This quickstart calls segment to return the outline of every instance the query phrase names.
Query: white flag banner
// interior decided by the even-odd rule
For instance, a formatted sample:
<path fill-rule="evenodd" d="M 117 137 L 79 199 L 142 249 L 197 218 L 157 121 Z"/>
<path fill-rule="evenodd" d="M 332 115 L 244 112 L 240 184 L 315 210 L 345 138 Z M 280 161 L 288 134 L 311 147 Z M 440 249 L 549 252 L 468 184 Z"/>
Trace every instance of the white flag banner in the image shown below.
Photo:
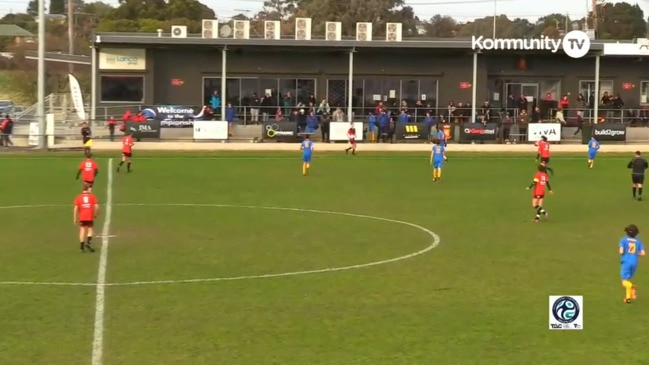
<path fill-rule="evenodd" d="M 74 107 L 76 111 L 77 115 L 82 121 L 86 121 L 86 115 L 84 106 L 83 97 L 81 90 L 80 85 L 77 79 L 71 74 L 69 74 L 70 92 Z"/>

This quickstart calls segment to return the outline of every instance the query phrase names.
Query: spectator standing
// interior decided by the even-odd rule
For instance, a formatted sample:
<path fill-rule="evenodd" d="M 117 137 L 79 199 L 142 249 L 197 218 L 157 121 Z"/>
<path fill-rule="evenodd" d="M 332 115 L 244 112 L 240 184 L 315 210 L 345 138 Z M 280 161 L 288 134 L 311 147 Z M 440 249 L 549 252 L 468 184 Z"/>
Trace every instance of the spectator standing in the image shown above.
<path fill-rule="evenodd" d="M 313 134 L 318 128 L 318 118 L 316 117 L 314 112 L 310 112 L 306 118 L 306 133 L 309 134 Z"/>
<path fill-rule="evenodd" d="M 376 142 L 377 119 L 376 115 L 370 113 L 368 117 L 368 138 L 370 143 L 372 143 Z"/>
<path fill-rule="evenodd" d="M 330 106 L 327 100 L 322 100 L 317 109 L 317 114 L 321 115 L 330 113 Z"/>
<path fill-rule="evenodd" d="M 116 121 L 114 117 L 112 116 L 111 115 L 108 119 L 108 123 L 109 137 L 111 142 L 113 142 L 115 133 Z"/>
<path fill-rule="evenodd" d="M 564 122 L 568 119 L 569 110 L 570 106 L 570 102 L 568 96 L 569 95 L 564 95 L 561 100 L 559 104 L 559 108 L 562 113 Z M 558 112 L 556 118 L 559 119 Z"/>
<path fill-rule="evenodd" d="M 253 94 L 250 100 L 250 104 L 251 120 L 253 123 L 257 124 L 259 123 L 259 119 L 261 104 L 261 100 L 258 95 L 257 93 L 253 93 Z"/>
<path fill-rule="evenodd" d="M 4 145 L 6 147 L 13 146 L 13 143 L 11 139 L 11 136 L 13 132 L 13 127 L 14 123 L 13 121 L 8 114 L 6 114 L 4 119 L 0 125 L 0 130 L 2 134 L 2 140 L 0 144 L 0 145 Z"/>
<path fill-rule="evenodd" d="M 505 118 L 503 119 L 502 126 L 503 134 L 502 132 L 503 142 L 504 142 L 508 144 L 510 143 L 510 136 L 511 128 L 513 123 L 512 118 L 509 114 L 506 114 Z"/>
<path fill-rule="evenodd" d="M 541 121 L 541 114 L 540 109 L 539 107 L 535 107 L 533 112 L 532 114 L 532 118 L 531 122 L 534 123 L 540 123 Z"/>
<path fill-rule="evenodd" d="M 218 114 L 220 110 L 222 101 L 218 91 L 216 90 L 215 90 L 212 95 L 210 101 L 210 105 L 213 110 Z"/>
<path fill-rule="evenodd" d="M 325 112 L 320 115 L 320 126 L 322 138 L 322 141 L 328 143 L 330 140 L 330 124 L 331 120 L 330 115 L 326 112 Z"/>
<path fill-rule="evenodd" d="M 284 108 L 284 114 L 289 114 L 291 113 L 291 109 L 296 105 L 296 103 L 295 99 L 292 94 L 291 91 L 287 91 L 284 96 L 282 102 L 282 104 Z"/>
<path fill-rule="evenodd" d="M 527 139 L 527 133 L 529 120 L 529 116 L 527 112 L 528 111 L 522 111 L 519 113 L 518 122 L 519 137 L 522 142 L 523 141 Z"/>
<path fill-rule="evenodd" d="M 232 137 L 233 133 L 233 125 L 236 118 L 236 111 L 233 107 L 231 103 L 228 103 L 225 110 L 225 119 L 228 124 L 228 133 L 229 137 Z"/>

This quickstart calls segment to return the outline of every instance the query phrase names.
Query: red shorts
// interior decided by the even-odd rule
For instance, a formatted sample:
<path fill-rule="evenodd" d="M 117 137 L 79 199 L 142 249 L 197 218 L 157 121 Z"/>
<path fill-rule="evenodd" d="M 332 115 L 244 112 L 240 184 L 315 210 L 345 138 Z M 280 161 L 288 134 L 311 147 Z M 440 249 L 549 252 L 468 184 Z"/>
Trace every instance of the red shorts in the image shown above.
<path fill-rule="evenodd" d="M 128 157 L 128 158 L 132 157 L 132 152 L 122 152 L 122 154 L 124 157 Z"/>
<path fill-rule="evenodd" d="M 84 179 L 84 184 L 87 184 L 91 187 L 93 187 L 94 181 L 85 181 Z"/>
<path fill-rule="evenodd" d="M 534 194 L 533 197 L 535 199 L 542 199 L 544 198 L 544 194 Z"/>
<path fill-rule="evenodd" d="M 81 220 L 80 222 L 80 226 L 85 228 L 89 228 L 93 227 L 94 223 L 94 221 L 92 220 Z"/>
<path fill-rule="evenodd" d="M 356 143 L 355 139 L 349 139 L 349 143 L 352 145 L 355 145 Z"/>

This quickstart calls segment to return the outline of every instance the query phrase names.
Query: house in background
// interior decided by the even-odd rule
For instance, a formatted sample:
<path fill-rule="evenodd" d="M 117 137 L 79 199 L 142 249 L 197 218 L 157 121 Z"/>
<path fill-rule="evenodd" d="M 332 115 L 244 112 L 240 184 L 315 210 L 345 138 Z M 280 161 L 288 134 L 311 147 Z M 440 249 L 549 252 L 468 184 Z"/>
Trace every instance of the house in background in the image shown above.
<path fill-rule="evenodd" d="M 12 38 L 14 44 L 18 45 L 26 43 L 34 43 L 35 36 L 28 31 L 14 24 L 0 24 L 0 37 Z"/>

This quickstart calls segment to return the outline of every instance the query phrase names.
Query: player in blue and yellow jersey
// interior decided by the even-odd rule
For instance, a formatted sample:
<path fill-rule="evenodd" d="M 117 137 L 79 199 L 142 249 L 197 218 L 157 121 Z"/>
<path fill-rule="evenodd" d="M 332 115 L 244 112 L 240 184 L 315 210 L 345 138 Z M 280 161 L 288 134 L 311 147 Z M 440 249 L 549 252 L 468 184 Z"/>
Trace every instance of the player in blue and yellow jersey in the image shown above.
<path fill-rule="evenodd" d="M 303 160 L 302 171 L 304 176 L 308 175 L 312 158 L 313 148 L 314 150 L 314 144 L 312 140 L 310 140 L 309 135 L 306 135 L 305 138 L 301 144 L 301 148 L 303 156 Z"/>
<path fill-rule="evenodd" d="M 622 284 L 625 289 L 625 297 L 624 302 L 629 303 L 637 298 L 636 286 L 630 281 L 633 277 L 638 265 L 638 257 L 646 255 L 643 244 L 637 236 L 639 233 L 639 229 L 634 223 L 624 228 L 626 236 L 621 239 L 619 245 L 619 253 L 621 256 L 621 274 Z"/>
<path fill-rule="evenodd" d="M 430 158 L 430 162 L 433 167 L 433 182 L 440 182 L 441 180 L 442 170 L 443 164 L 447 159 L 445 152 L 445 148 L 441 140 L 436 138 L 433 142 L 436 144 L 432 148 Z"/>
<path fill-rule="evenodd" d="M 590 140 L 588 144 L 588 167 L 592 169 L 594 165 L 594 160 L 598 151 L 600 148 L 600 142 L 596 139 L 594 135 L 593 135 Z"/>

